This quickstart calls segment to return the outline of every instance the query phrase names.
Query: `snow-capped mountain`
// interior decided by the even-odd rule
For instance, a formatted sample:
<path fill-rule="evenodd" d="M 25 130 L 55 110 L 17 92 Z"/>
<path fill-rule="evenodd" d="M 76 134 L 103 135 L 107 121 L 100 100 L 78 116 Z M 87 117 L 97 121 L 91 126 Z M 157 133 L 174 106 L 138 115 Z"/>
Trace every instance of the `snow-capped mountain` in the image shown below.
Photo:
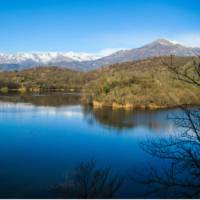
<path fill-rule="evenodd" d="M 0 70 L 19 70 L 33 67 L 46 66 L 55 66 L 86 71 L 91 70 L 107 65 L 124 62 L 131 61 L 139 60 L 151 57 L 164 56 L 170 55 L 172 54 L 178 56 L 195 56 L 200 55 L 200 48 L 196 48 L 186 47 L 176 42 L 168 40 L 163 39 L 159 39 L 142 47 L 133 49 L 116 51 L 116 50 L 110 49 L 96 53 L 90 53 L 60 52 L 44 52 L 24 53 L 8 54 L 0 53 Z"/>
<path fill-rule="evenodd" d="M 27 60 L 31 60 L 38 63 L 46 63 L 56 61 L 64 61 L 68 62 L 75 61 L 85 61 L 94 60 L 98 58 L 95 54 L 83 53 L 68 52 L 64 53 L 60 52 L 36 52 L 32 53 L 24 53 L 8 54 L 0 53 L 0 63 L 17 64 L 21 62 L 26 62 Z"/>
<path fill-rule="evenodd" d="M 173 55 L 180 56 L 195 56 L 200 55 L 200 48 L 196 48 L 186 47 L 176 42 L 163 39 L 159 39 L 142 47 L 128 50 L 119 51 L 109 56 L 99 59 L 99 62 L 106 64 L 112 64 L 137 60 L 139 60 L 152 57 L 165 56 Z"/>

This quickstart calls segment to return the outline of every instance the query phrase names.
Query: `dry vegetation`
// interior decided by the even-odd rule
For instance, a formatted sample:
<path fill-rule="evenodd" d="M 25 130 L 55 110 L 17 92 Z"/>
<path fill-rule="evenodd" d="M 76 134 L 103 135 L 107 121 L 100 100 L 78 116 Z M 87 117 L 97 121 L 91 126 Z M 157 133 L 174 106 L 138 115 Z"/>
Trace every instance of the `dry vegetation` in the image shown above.
<path fill-rule="evenodd" d="M 137 107 L 142 108 L 151 108 L 149 109 L 171 107 L 188 104 L 200 104 L 200 96 L 199 92 L 195 86 L 188 84 L 176 79 L 167 66 L 163 62 L 163 61 L 167 63 L 171 61 L 169 57 L 164 57 L 162 58 L 156 58 L 148 59 L 141 61 L 133 62 L 129 62 L 121 64 L 116 64 L 109 67 L 101 70 L 97 79 L 88 83 L 84 90 L 83 96 L 83 100 L 88 103 L 93 103 L 94 105 L 99 107 L 105 105 L 109 105 L 115 108 L 123 107 L 128 109 Z M 173 59 L 173 66 L 182 66 L 183 71 L 187 65 L 192 65 L 192 58 L 185 58 L 177 57 Z"/>
<path fill-rule="evenodd" d="M 73 71 L 74 70 L 65 69 L 54 67 L 43 67 L 39 68 L 35 68 L 21 71 L 5 72 L 1 72 L 0 75 L 0 85 L 1 91 L 5 91 L 3 92 L 15 90 L 23 92 L 24 91 L 38 92 L 39 91 L 52 91 L 56 90 L 67 91 L 67 90 L 80 91 L 80 90 L 85 82 L 85 81 L 81 72 Z"/>
<path fill-rule="evenodd" d="M 130 62 L 114 65 L 85 73 L 71 70 L 54 67 L 49 67 L 35 68 L 23 71 L 5 72 L 0 72 L 0 88 L 1 92 L 16 91 L 24 92 L 28 91 L 32 92 L 45 91 L 82 91 L 82 99 L 84 103 L 91 104 L 98 107 L 105 106 L 111 106 L 114 108 L 126 108 L 128 109 L 137 107 L 142 108 L 151 108 L 149 109 L 171 107 L 188 104 L 193 105 L 200 104 L 200 95 L 198 90 L 192 85 L 176 79 L 167 66 L 162 62 L 169 63 L 170 61 L 170 57 L 163 57 L 161 58 L 153 58 L 140 61 Z M 173 60 L 173 66 L 181 66 L 183 70 L 189 65 L 192 65 L 192 58 L 176 57 Z"/>

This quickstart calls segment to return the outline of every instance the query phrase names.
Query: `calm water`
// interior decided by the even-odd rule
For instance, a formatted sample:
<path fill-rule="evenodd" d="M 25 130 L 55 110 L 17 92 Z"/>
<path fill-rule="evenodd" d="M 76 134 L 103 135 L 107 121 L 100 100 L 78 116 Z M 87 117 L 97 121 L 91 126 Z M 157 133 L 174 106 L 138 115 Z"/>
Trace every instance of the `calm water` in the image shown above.
<path fill-rule="evenodd" d="M 51 189 L 62 182 L 67 172 L 75 167 L 83 161 L 87 161 L 93 158 L 97 161 L 98 166 L 111 166 L 114 171 L 119 174 L 126 175 L 144 167 L 151 163 L 160 166 L 160 162 L 156 161 L 144 152 L 140 147 L 140 143 L 150 137 L 160 138 L 177 130 L 172 121 L 167 118 L 171 115 L 176 115 L 180 113 L 179 109 L 160 111 L 142 111 L 126 112 L 121 110 L 113 111 L 110 109 L 94 109 L 82 106 L 79 100 L 79 95 L 65 94 L 54 94 L 52 95 L 27 95 L 23 96 L 15 95 L 0 96 L 0 180 L 0 198 L 53 198 L 57 195 Z M 126 180 L 117 197 L 140 197 L 143 193 L 144 187 L 135 183 Z"/>

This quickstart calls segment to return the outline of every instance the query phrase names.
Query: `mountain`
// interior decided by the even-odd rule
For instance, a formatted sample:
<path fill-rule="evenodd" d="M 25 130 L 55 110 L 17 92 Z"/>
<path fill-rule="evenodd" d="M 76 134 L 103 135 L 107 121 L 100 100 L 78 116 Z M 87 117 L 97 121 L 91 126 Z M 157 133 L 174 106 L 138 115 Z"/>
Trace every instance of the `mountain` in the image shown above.
<path fill-rule="evenodd" d="M 27 60 L 31 60 L 38 63 L 45 63 L 57 61 L 64 61 L 68 62 L 77 61 L 81 61 L 92 60 L 97 59 L 97 56 L 95 54 L 83 53 L 65 52 L 67 53 L 61 52 L 38 52 L 34 53 L 25 53 L 7 54 L 1 53 L 0 56 L 0 62 L 3 63 L 17 63 L 26 62 Z"/>
<path fill-rule="evenodd" d="M 104 56 L 96 54 L 86 53 L 80 53 L 68 52 L 64 53 L 62 52 L 32 53 L 26 53 L 8 54 L 0 53 L 0 71 L 15 70 L 19 70 L 33 67 L 46 66 L 55 66 L 73 69 L 85 71 L 96 69 L 100 67 L 112 64 L 121 63 L 131 61 L 141 60 L 147 58 L 154 57 L 171 55 L 172 54 L 178 56 L 195 56 L 200 55 L 200 48 L 193 48 L 184 46 L 178 43 L 163 39 L 160 39 L 139 48 L 118 51 L 109 55 Z"/>
<path fill-rule="evenodd" d="M 65 63 L 66 66 L 68 63 L 77 62 L 87 61 L 90 60 L 90 61 L 98 58 L 96 55 L 87 53 L 79 53 L 69 52 L 65 53 L 55 52 L 48 52 L 46 53 L 40 52 L 38 53 L 25 53 L 7 54 L 1 53 L 0 56 L 0 65 L 2 70 L 11 69 L 9 70 L 16 69 L 22 69 L 31 67 L 35 66 L 54 65 L 61 63 Z"/>
<path fill-rule="evenodd" d="M 195 56 L 200 55 L 200 48 L 194 48 L 186 47 L 180 44 L 170 41 L 163 39 L 159 39 L 155 41 L 140 48 L 131 49 L 129 50 L 125 50 L 119 51 L 109 56 L 96 60 L 92 62 L 93 67 L 96 68 L 100 66 L 103 66 L 113 64 L 126 62 L 140 60 L 147 58 L 155 57 L 172 55 L 179 56 Z"/>

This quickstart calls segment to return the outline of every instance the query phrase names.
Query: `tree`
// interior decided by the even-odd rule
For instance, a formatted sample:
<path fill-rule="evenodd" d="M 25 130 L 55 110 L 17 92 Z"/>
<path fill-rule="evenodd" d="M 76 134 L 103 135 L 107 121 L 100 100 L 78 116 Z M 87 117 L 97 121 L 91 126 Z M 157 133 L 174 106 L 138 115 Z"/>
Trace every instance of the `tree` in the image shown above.
<path fill-rule="evenodd" d="M 92 199 L 93 198 L 113 198 L 113 197 L 119 189 L 123 183 L 123 179 L 116 175 L 112 174 L 111 168 L 97 168 L 96 166 L 96 162 L 93 160 L 90 161 L 85 163 L 83 163 L 67 175 L 65 182 L 57 187 L 56 190 L 64 195 L 65 198 L 84 198 L 84 199 L 88 198 Z"/>
<path fill-rule="evenodd" d="M 174 117 L 174 123 L 178 126 L 180 131 L 178 134 L 171 136 L 167 138 L 162 138 L 157 140 L 149 139 L 143 143 L 141 145 L 144 151 L 160 159 L 167 160 L 169 166 L 161 171 L 156 170 L 155 167 L 149 167 L 148 172 L 138 178 L 134 176 L 133 179 L 139 181 L 139 182 L 148 186 L 148 190 L 146 195 L 154 195 L 156 194 L 162 196 L 164 193 L 167 197 L 192 198 L 200 198 L 200 108 L 196 108 L 184 107 L 182 116 Z M 169 69 L 172 73 L 172 77 L 184 82 L 191 84 L 199 88 L 200 92 L 200 59 L 194 58 L 192 62 L 184 66 L 175 66 L 173 62 L 173 56 L 171 56 L 170 63 L 163 62 Z"/>

